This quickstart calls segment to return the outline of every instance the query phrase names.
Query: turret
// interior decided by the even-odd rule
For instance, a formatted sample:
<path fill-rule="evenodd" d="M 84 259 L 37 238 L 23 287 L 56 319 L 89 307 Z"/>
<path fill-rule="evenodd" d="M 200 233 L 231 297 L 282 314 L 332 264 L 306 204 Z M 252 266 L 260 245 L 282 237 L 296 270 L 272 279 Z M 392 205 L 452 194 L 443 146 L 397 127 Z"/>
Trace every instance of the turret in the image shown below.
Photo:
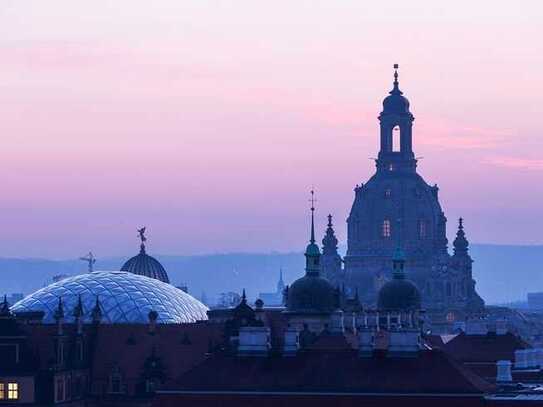
<path fill-rule="evenodd" d="M 332 215 L 328 214 L 328 222 L 325 236 L 322 241 L 323 247 L 323 253 L 321 257 L 321 269 L 322 275 L 335 285 L 338 285 L 343 282 L 342 267 L 342 259 L 338 252 L 338 240 L 335 235 L 335 232 L 333 228 Z"/>
<path fill-rule="evenodd" d="M 463 219 L 459 217 L 459 223 L 457 232 L 456 237 L 453 243 L 454 249 L 454 255 L 459 256 L 463 255 L 464 256 L 468 256 L 469 243 L 465 235 L 463 224 Z"/>
<path fill-rule="evenodd" d="M 383 109 L 379 117 L 381 132 L 380 140 L 381 148 L 376 162 L 378 171 L 388 172 L 391 171 L 398 171 L 415 172 L 416 168 L 416 161 L 412 148 L 412 126 L 414 118 L 409 109 L 410 105 L 408 99 L 403 94 L 399 87 L 398 74 L 398 64 L 394 64 L 394 77 L 393 88 L 383 102 Z"/>

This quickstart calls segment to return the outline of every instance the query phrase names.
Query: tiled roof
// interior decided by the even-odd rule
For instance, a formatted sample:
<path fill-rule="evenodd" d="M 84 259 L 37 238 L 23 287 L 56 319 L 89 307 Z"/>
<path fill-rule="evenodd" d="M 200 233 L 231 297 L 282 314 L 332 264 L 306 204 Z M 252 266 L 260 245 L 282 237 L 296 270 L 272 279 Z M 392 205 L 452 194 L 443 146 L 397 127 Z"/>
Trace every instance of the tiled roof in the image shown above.
<path fill-rule="evenodd" d="M 492 386 L 439 351 L 422 351 L 415 357 L 397 357 L 375 356 L 368 358 L 359 357 L 356 351 L 300 352 L 295 357 L 239 357 L 223 355 L 215 355 L 182 376 L 176 386 L 168 386 L 167 389 L 199 391 L 221 391 L 300 392 L 357 392 L 380 393 L 434 393 L 479 394 L 491 390 Z"/>

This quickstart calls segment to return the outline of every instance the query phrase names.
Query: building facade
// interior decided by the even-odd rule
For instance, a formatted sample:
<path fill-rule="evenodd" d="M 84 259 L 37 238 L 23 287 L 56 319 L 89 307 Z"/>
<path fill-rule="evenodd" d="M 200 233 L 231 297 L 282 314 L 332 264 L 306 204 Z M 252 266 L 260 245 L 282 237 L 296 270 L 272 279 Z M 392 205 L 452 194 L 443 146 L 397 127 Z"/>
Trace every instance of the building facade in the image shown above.
<path fill-rule="evenodd" d="M 414 117 L 410 110 L 410 104 L 399 87 L 397 65 L 395 65 L 393 88 L 383 102 L 383 109 L 379 116 L 380 128 L 380 149 L 376 161 L 376 172 L 367 182 L 356 186 L 354 200 L 347 222 L 347 251 L 342 268 L 338 258 L 330 221 L 323 243 L 330 253 L 324 269 L 328 280 L 345 286 L 351 297 L 357 290 L 363 303 L 372 306 L 376 304 L 378 291 L 392 276 L 392 257 L 397 239 L 401 236 L 406 259 L 405 264 L 407 277 L 416 284 L 422 295 L 422 305 L 436 330 L 449 330 L 456 322 L 484 311 L 484 302 L 475 290 L 475 282 L 472 275 L 472 263 L 462 221 L 459 222 L 457 237 L 454 242 L 454 256 L 449 254 L 446 233 L 447 219 L 439 201 L 439 189 L 437 185 L 430 185 L 417 173 L 417 160 L 413 148 L 413 127 Z"/>

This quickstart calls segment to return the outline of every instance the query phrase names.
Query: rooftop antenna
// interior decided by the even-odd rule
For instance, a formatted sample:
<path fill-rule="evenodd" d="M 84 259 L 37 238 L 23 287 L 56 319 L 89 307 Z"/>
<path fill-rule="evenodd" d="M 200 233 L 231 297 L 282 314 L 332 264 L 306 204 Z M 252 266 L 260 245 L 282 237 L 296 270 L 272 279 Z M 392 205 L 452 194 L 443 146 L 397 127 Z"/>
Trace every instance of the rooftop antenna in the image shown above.
<path fill-rule="evenodd" d="M 91 251 L 89 251 L 89 253 L 85 256 L 80 257 L 79 259 L 88 263 L 88 272 L 90 273 L 94 272 L 94 265 L 96 261 L 96 259 Z"/>

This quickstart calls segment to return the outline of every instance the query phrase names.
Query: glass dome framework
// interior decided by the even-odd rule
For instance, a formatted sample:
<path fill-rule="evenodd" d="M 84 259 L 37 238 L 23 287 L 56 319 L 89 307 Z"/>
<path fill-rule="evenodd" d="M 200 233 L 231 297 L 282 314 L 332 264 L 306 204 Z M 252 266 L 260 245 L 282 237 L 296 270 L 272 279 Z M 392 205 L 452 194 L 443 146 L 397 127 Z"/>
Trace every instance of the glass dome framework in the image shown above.
<path fill-rule="evenodd" d="M 11 309 L 15 314 L 19 312 L 44 311 L 43 323 L 55 323 L 54 314 L 60 297 L 64 307 L 64 322 L 74 322 L 73 312 L 81 295 L 84 314 L 84 322 L 91 322 L 91 310 L 95 306 L 97 297 L 100 303 L 103 323 L 148 323 L 148 313 L 153 310 L 158 313 L 157 323 L 189 323 L 208 319 L 207 314 L 208 308 L 190 295 L 171 285 L 151 278 L 121 271 L 100 271 L 67 278 L 43 288 L 33 293 L 15 304 Z"/>

